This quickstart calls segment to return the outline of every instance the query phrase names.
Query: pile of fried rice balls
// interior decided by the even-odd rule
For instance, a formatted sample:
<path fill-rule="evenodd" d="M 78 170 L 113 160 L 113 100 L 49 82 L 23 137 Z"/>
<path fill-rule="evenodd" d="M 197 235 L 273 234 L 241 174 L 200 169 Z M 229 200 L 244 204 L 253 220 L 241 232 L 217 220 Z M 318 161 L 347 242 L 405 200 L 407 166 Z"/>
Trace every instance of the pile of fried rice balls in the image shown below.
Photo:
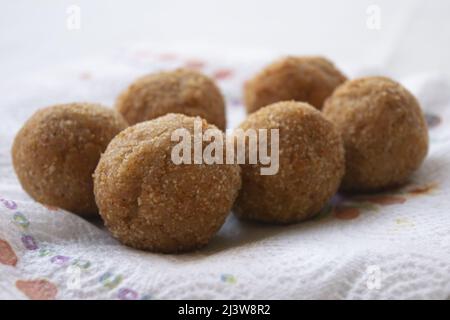
<path fill-rule="evenodd" d="M 275 175 L 261 175 L 263 165 L 251 163 L 173 163 L 171 152 L 175 144 L 171 136 L 177 128 L 194 135 L 196 120 L 200 122 L 202 132 L 211 129 L 227 141 L 224 97 L 212 79 L 196 71 L 185 69 L 150 74 L 136 80 L 118 96 L 114 109 L 91 103 L 74 103 L 51 106 L 37 111 L 18 132 L 12 148 L 13 166 L 24 190 L 38 202 L 67 210 L 84 217 L 100 215 L 111 234 L 125 245 L 157 253 L 179 253 L 197 249 L 206 245 L 221 227 L 231 210 L 237 218 L 275 224 L 290 224 L 307 220 L 318 214 L 336 193 L 371 193 L 402 186 L 421 165 L 428 152 L 428 134 L 426 122 L 417 99 L 400 84 L 386 77 L 368 77 L 349 80 L 332 62 L 322 57 L 308 56 L 303 57 L 289 56 L 273 62 L 245 83 L 243 96 L 248 115 L 238 129 L 279 129 L 279 169 Z"/>

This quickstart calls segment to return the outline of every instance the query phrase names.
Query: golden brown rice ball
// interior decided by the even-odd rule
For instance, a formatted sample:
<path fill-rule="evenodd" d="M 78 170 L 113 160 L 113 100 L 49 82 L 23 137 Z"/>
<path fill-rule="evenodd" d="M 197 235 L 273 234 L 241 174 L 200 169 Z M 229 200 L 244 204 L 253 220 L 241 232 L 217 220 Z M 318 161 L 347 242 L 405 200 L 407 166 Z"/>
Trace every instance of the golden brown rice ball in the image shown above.
<path fill-rule="evenodd" d="M 171 142 L 171 135 L 176 129 L 183 128 L 193 135 L 195 121 L 199 121 L 201 130 L 214 129 L 222 136 L 223 132 L 198 117 L 194 118 L 179 114 L 170 114 L 129 127 L 114 138 L 103 155 L 95 172 L 95 194 L 98 207 L 107 227 L 118 240 L 129 246 L 150 251 L 168 253 L 181 252 L 195 249 L 207 244 L 213 235 L 219 230 L 228 214 L 240 187 L 241 181 L 239 165 L 233 164 L 175 164 L 171 158 L 172 149 L 178 142 Z"/>
<path fill-rule="evenodd" d="M 350 81 L 340 86 L 326 102 L 323 112 L 328 119 L 333 122 L 341 133 L 343 138 L 346 152 L 346 171 L 341 190 L 354 191 L 376 191 L 400 185 L 406 182 L 410 176 L 421 164 L 426 156 L 428 149 L 428 134 L 426 122 L 418 102 L 412 94 L 398 83 L 390 79 L 382 77 L 369 77 Z"/>
<path fill-rule="evenodd" d="M 116 104 L 117 109 L 131 125 L 141 122 L 159 117 L 168 113 L 179 113 L 191 116 L 198 116 L 217 126 L 222 130 L 226 129 L 225 106 L 224 99 L 219 89 L 211 79 L 200 73 L 192 70 L 182 69 L 178 69 L 170 72 L 162 72 L 148 75 L 140 78 L 130 85 L 118 98 Z"/>
<path fill-rule="evenodd" d="M 244 99 L 248 114 L 270 104 L 281 101 L 293 100 L 308 103 L 320 110 L 326 98 L 329 97 L 337 86 L 346 81 L 346 77 L 328 60 L 322 57 L 309 56 L 303 57 L 296 57 L 291 56 L 278 60 L 268 66 L 253 78 L 246 83 L 244 87 Z"/>
<path fill-rule="evenodd" d="M 48 107 L 38 111 L 29 119 L 18 133 L 15 139 L 12 150 L 13 165 L 24 190 L 37 201 L 47 205 L 54 206 L 82 215 L 96 214 L 97 210 L 93 192 L 93 182 L 92 175 L 103 152 L 112 138 L 119 132 L 127 127 L 126 121 L 115 111 L 96 104 L 80 103 L 73 103 Z"/>
<path fill-rule="evenodd" d="M 341 139 L 333 125 L 322 116 L 321 112 L 306 103 L 290 101 L 276 103 L 263 108 L 252 114 L 241 124 L 240 128 L 245 130 L 252 129 L 279 129 L 279 171 L 274 175 L 261 175 L 260 171 L 261 165 L 246 164 L 241 166 L 242 170 L 242 188 L 235 204 L 234 211 L 238 217 L 276 223 L 290 223 L 305 220 L 317 214 L 320 210 L 335 193 L 338 188 L 344 173 L 344 152 Z"/>

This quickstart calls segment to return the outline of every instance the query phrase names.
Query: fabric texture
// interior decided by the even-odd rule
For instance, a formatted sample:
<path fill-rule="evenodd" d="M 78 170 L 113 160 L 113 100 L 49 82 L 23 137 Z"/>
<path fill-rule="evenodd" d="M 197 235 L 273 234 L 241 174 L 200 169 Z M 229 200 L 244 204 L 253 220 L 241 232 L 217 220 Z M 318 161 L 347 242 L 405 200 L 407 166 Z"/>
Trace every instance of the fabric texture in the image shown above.
<path fill-rule="evenodd" d="M 104 228 L 100 219 L 86 220 L 68 212 L 36 203 L 21 189 L 12 167 L 10 149 L 15 134 L 27 118 L 37 109 L 48 105 L 76 101 L 98 102 L 111 106 L 119 92 L 138 76 L 159 70 L 187 67 L 202 71 L 217 81 L 227 101 L 228 128 L 236 127 L 246 116 L 241 100 L 242 84 L 267 61 L 228 61 L 219 57 L 193 57 L 153 51 L 144 47 L 119 50 L 110 56 L 48 68 L 25 78 L 12 78 L 0 84 L 2 120 L 0 128 L 0 299 L 403 299 L 450 299 L 450 181 L 450 81 L 440 74 L 421 74 L 398 80 L 409 88 L 419 99 L 426 114 L 430 132 L 430 150 L 426 161 L 408 184 L 400 189 L 381 194 L 353 197 L 336 196 L 314 220 L 290 226 L 273 226 L 239 221 L 231 215 L 223 227 L 206 248 L 189 254 L 175 255 L 153 254 L 122 246 Z M 341 66 L 350 78 L 368 73 L 386 74 L 381 70 L 366 68 L 347 68 Z"/>

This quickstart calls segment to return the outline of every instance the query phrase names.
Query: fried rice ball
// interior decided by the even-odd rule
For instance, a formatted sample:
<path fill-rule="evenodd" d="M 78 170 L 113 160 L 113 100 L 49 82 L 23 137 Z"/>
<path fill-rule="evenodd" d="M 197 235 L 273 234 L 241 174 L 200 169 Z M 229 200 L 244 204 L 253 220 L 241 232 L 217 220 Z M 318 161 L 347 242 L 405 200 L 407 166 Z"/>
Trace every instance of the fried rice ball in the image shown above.
<path fill-rule="evenodd" d="M 107 227 L 117 239 L 125 245 L 155 252 L 170 253 L 183 252 L 205 246 L 223 224 L 236 197 L 241 184 L 240 169 L 237 164 L 201 164 L 189 163 L 175 164 L 172 160 L 172 150 L 179 142 L 171 142 L 171 135 L 177 129 L 183 128 L 192 135 L 195 123 L 200 123 L 200 130 L 213 129 L 223 137 L 223 132 L 199 117 L 190 117 L 179 114 L 167 114 L 167 115 L 129 127 L 114 138 L 103 155 L 95 172 L 94 190 L 98 207 Z"/>
<path fill-rule="evenodd" d="M 246 83 L 244 87 L 244 98 L 247 112 L 251 113 L 263 107 L 276 102 L 291 100 L 306 102 L 320 110 L 326 98 L 331 95 L 336 87 L 346 81 L 346 77 L 335 67 L 333 63 L 322 57 L 312 56 L 298 57 L 290 56 L 276 61 L 268 66 L 253 78 Z"/>
<path fill-rule="evenodd" d="M 13 164 L 17 175 L 24 190 L 35 200 L 44 204 L 61 208 L 80 215 L 91 215 L 97 213 L 93 190 L 93 182 L 92 175 L 97 165 L 101 155 L 113 137 L 128 126 L 126 122 L 120 114 L 113 110 L 96 104 L 82 103 L 71 103 L 44 108 L 36 112 L 24 125 L 15 137 L 12 149 Z"/>
<path fill-rule="evenodd" d="M 428 132 L 426 122 L 418 101 L 410 92 L 398 83 L 385 77 L 368 77 L 350 81 L 340 86 L 326 102 L 323 112 L 326 118 L 334 123 L 342 135 L 344 142 L 346 154 L 346 171 L 341 190 L 358 192 L 377 191 L 403 184 L 425 159 L 428 149 Z"/>
<path fill-rule="evenodd" d="M 174 71 L 155 73 L 139 78 L 126 89 L 118 98 L 116 104 L 116 108 L 125 118 L 131 125 L 141 122 L 159 117 L 168 113 L 179 113 L 191 116 L 198 116 L 217 126 L 222 130 L 226 128 L 225 105 L 224 99 L 219 89 L 211 79 L 200 73 L 192 70 L 184 69 L 178 69 Z"/>
<path fill-rule="evenodd" d="M 239 127 L 244 130 L 253 129 L 279 129 L 279 171 L 273 175 L 261 175 L 260 171 L 261 165 L 247 164 L 242 165 L 242 187 L 234 207 L 234 212 L 238 217 L 274 223 L 289 223 L 298 222 L 312 217 L 318 213 L 336 192 L 343 176 L 345 167 L 343 143 L 340 136 L 332 124 L 323 117 L 320 111 L 306 103 L 292 101 L 276 103 L 265 107 L 250 115 Z M 275 142 L 268 138 L 271 144 Z"/>

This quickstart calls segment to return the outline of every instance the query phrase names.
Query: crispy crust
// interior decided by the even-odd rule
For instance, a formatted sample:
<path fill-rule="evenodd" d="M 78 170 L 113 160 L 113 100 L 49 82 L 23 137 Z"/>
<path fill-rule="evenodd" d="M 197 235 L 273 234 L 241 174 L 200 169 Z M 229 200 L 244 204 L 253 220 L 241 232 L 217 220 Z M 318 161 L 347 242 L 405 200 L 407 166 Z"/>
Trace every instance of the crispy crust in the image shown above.
<path fill-rule="evenodd" d="M 15 139 L 12 150 L 13 165 L 24 190 L 37 201 L 45 204 L 62 208 L 81 215 L 95 214 L 97 210 L 94 199 L 92 175 L 103 151 L 105 150 L 110 140 L 119 132 L 128 126 L 125 120 L 115 111 L 96 104 L 77 103 L 47 107 L 38 111 L 29 119 L 18 133 Z"/>
<path fill-rule="evenodd" d="M 248 113 L 253 112 L 263 107 L 275 102 L 291 100 L 306 102 L 319 109 L 321 109 L 326 98 L 331 95 L 335 88 L 346 80 L 346 77 L 328 60 L 322 57 L 294 57 L 290 56 L 276 61 L 268 66 L 264 69 L 252 79 L 248 81 L 244 87 L 244 97 L 245 103 Z"/>
<path fill-rule="evenodd" d="M 162 117 L 130 127 L 114 138 L 103 155 L 95 172 L 95 194 L 98 207 L 106 225 L 115 237 L 125 244 L 137 248 L 157 252 L 169 253 L 180 252 L 196 249 L 206 244 L 222 225 L 236 197 L 241 184 L 240 169 L 238 165 L 174 164 L 171 159 L 171 149 L 177 142 L 171 142 L 171 134 L 177 128 L 187 128 L 192 134 L 195 118 L 179 114 L 169 114 Z M 203 120 L 203 129 L 216 128 Z"/>
<path fill-rule="evenodd" d="M 359 192 L 370 191 L 376 191 L 400 185 L 406 182 L 409 177 L 421 164 L 427 155 L 428 147 L 428 134 L 426 122 L 418 102 L 412 94 L 398 83 L 390 79 L 382 77 L 369 77 L 350 81 L 340 86 L 330 98 L 326 101 L 323 112 L 326 117 L 335 124 L 342 135 L 346 151 L 346 174 L 343 181 L 342 190 Z"/>
<path fill-rule="evenodd" d="M 341 138 L 331 123 L 324 118 L 321 113 L 311 106 L 305 103 L 291 101 L 276 103 L 263 108 L 252 114 L 239 127 L 243 129 L 279 129 L 279 170 L 276 175 L 268 176 L 260 175 L 260 165 L 242 165 L 242 174 L 243 186 L 234 207 L 235 213 L 238 217 L 277 223 L 288 223 L 301 221 L 316 215 L 337 190 L 344 172 L 344 152 Z"/>
<path fill-rule="evenodd" d="M 199 116 L 223 130 L 226 128 L 225 107 L 225 103 L 222 95 L 219 89 L 211 79 L 204 75 L 195 71 L 183 69 L 179 69 L 169 72 L 162 72 L 148 75 L 138 79 L 127 88 L 118 98 L 116 104 L 116 108 L 125 118 L 130 124 L 134 124 L 159 117 L 169 113 L 181 113 L 190 116 Z"/>

